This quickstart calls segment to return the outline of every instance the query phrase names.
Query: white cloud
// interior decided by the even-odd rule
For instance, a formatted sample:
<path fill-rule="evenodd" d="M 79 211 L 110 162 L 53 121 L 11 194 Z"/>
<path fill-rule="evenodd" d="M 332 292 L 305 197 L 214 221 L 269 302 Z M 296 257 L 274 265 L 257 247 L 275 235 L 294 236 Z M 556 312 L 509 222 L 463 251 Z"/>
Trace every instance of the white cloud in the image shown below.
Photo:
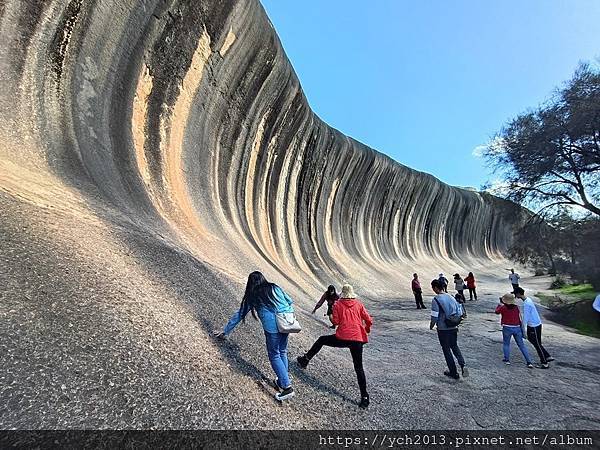
<path fill-rule="evenodd" d="M 472 155 L 477 158 L 482 158 L 485 152 L 491 155 L 496 155 L 504 153 L 505 142 L 503 138 L 496 136 L 489 141 L 485 144 L 476 146 L 472 151 Z"/>
<path fill-rule="evenodd" d="M 507 195 L 510 189 L 510 186 L 508 182 L 498 179 L 494 179 L 491 183 L 490 187 L 485 190 L 487 192 L 493 195 L 503 197 Z"/>
<path fill-rule="evenodd" d="M 487 150 L 488 146 L 487 144 L 485 145 L 479 145 L 474 148 L 471 155 L 477 158 L 481 158 L 482 157 L 484 152 Z"/>

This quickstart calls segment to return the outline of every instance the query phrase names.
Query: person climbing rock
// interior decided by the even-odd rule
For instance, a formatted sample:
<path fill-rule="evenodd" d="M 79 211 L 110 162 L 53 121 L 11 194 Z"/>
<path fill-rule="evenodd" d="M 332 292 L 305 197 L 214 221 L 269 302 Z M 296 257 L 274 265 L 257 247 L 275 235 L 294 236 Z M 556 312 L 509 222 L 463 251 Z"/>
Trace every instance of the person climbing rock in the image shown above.
<path fill-rule="evenodd" d="M 342 287 L 340 298 L 333 306 L 332 323 L 337 326 L 336 333 L 332 335 L 326 335 L 319 337 L 307 353 L 298 357 L 297 362 L 302 369 L 306 368 L 313 357 L 325 346 L 340 348 L 349 348 L 353 361 L 361 396 L 359 407 L 367 408 L 370 402 L 364 370 L 362 357 L 364 344 L 368 342 L 368 337 L 373 321 L 363 304 L 357 299 L 352 286 L 347 284 Z"/>
<path fill-rule="evenodd" d="M 286 313 L 293 312 L 292 299 L 276 284 L 268 282 L 261 272 L 256 271 L 249 274 L 243 298 L 239 310 L 234 314 L 221 332 L 215 332 L 216 337 L 221 338 L 227 337 L 241 321 L 244 321 L 249 311 L 257 321 L 257 315 L 261 322 L 265 334 L 268 357 L 276 377 L 274 384 L 279 391 L 274 397 L 281 402 L 294 396 L 294 391 L 291 384 L 288 371 L 288 340 L 289 334 L 279 332 L 276 319 L 276 313 Z"/>
<path fill-rule="evenodd" d="M 554 361 L 554 359 L 546 349 L 542 346 L 542 322 L 540 316 L 534 303 L 530 298 L 525 296 L 525 291 L 519 287 L 515 289 L 515 296 L 523 301 L 523 322 L 526 327 L 526 332 L 527 340 L 533 345 L 537 352 L 543 369 L 549 368 L 549 362 Z"/>
<path fill-rule="evenodd" d="M 513 293 L 508 293 L 500 297 L 500 302 L 496 308 L 494 313 L 501 315 L 501 319 L 503 339 L 503 361 L 506 365 L 510 365 L 510 348 L 511 338 L 513 337 L 525 359 L 528 368 L 534 368 L 529 353 L 523 341 L 522 322 L 521 322 L 519 309 L 515 301 L 515 297 Z"/>
<path fill-rule="evenodd" d="M 324 302 L 327 302 L 327 310 L 326 314 L 331 322 L 333 311 L 333 307 L 335 303 L 339 298 L 334 285 L 329 285 L 327 290 L 323 294 L 320 299 L 315 306 L 311 314 L 314 314 L 322 306 Z M 334 329 L 335 325 L 332 324 L 330 328 Z"/>
<path fill-rule="evenodd" d="M 467 288 L 469 292 L 470 297 L 470 301 L 477 300 L 476 285 L 475 278 L 473 274 L 473 272 L 469 272 L 468 276 L 463 280 L 466 282 Z"/>
<path fill-rule="evenodd" d="M 438 338 L 448 367 L 448 371 L 444 371 L 444 375 L 454 379 L 460 379 L 454 359 L 455 356 L 460 366 L 463 377 L 469 376 L 469 374 L 466 364 L 457 342 L 458 334 L 458 325 L 449 324 L 447 320 L 449 316 L 457 314 L 462 315 L 462 309 L 455 299 L 443 291 L 443 285 L 438 279 L 434 279 L 431 283 L 431 287 L 435 294 L 432 303 L 431 312 L 430 329 L 437 327 Z"/>
<path fill-rule="evenodd" d="M 425 306 L 423 302 L 422 291 L 422 290 L 419 279 L 418 280 L 418 275 L 419 274 L 415 273 L 413 275 L 413 279 L 411 283 L 411 285 L 412 291 L 414 295 L 417 308 L 418 309 L 425 309 Z"/>
<path fill-rule="evenodd" d="M 443 292 L 447 293 L 448 279 L 444 277 L 444 273 L 440 273 L 438 279 L 439 282 L 442 287 Z"/>

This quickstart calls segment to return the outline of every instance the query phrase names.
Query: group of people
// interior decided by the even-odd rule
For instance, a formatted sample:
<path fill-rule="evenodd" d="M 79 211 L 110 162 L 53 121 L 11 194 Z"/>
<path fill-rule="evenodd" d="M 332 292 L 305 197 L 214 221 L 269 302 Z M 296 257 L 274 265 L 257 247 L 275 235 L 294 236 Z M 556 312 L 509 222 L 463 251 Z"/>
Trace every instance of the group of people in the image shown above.
<path fill-rule="evenodd" d="M 494 312 L 501 316 L 503 339 L 503 362 L 510 366 L 510 347 L 511 339 L 515 340 L 525 359 L 528 368 L 534 368 L 532 361 L 524 341 L 525 337 L 535 348 L 540 360 L 540 367 L 544 369 L 549 368 L 549 363 L 554 359 L 542 344 L 542 322 L 534 302 L 529 298 L 525 296 L 525 292 L 519 285 L 520 276 L 510 269 L 509 279 L 514 290 L 502 296 Z M 458 273 L 454 276 L 457 293 L 454 299 L 447 292 L 447 281 L 442 274 L 430 283 L 435 294 L 431 310 L 430 330 L 437 326 L 438 337 L 448 368 L 443 374 L 454 379 L 460 378 L 454 358 L 458 363 L 463 377 L 468 375 L 465 361 L 457 342 L 458 332 L 458 326 L 461 320 L 466 317 L 466 313 L 459 300 L 463 293 L 459 290 L 462 280 Z M 523 300 L 523 315 L 516 303 L 517 298 Z M 467 276 L 474 290 L 475 282 L 472 272 Z M 413 286 L 414 293 L 414 280 L 418 278 L 414 273 Z"/>
<path fill-rule="evenodd" d="M 295 396 L 289 375 L 288 346 L 289 331 L 281 328 L 278 315 L 293 313 L 293 301 L 283 289 L 267 280 L 261 272 L 253 272 L 249 275 L 240 307 L 233 315 L 222 331 L 215 333 L 217 337 L 226 337 L 250 312 L 255 319 L 260 320 L 264 331 L 268 357 L 276 377 L 272 382 L 277 390 L 275 398 L 281 402 Z M 370 402 L 362 358 L 364 345 L 367 341 L 373 322 L 363 303 L 357 298 L 351 285 L 345 283 L 339 295 L 333 285 L 329 286 L 313 309 L 313 314 L 327 301 L 327 315 L 336 333 L 320 336 L 306 353 L 297 357 L 298 366 L 304 370 L 323 347 L 349 348 L 357 378 L 361 396 L 359 407 L 367 408 Z M 437 328 L 438 337 L 448 368 L 443 374 L 455 380 L 469 375 L 465 360 L 458 345 L 458 327 L 465 314 L 463 290 L 468 288 L 472 299 L 477 300 L 475 279 L 471 271 L 464 281 L 459 274 L 454 274 L 456 297 L 447 294 L 448 281 L 442 274 L 431 282 L 431 288 L 435 294 L 431 308 L 430 329 Z M 538 353 L 542 368 L 548 368 L 553 359 L 542 345 L 542 322 L 533 301 L 525 296 L 524 291 L 518 284 L 518 278 L 512 277 L 513 292 L 502 296 L 495 312 L 500 315 L 503 329 L 503 361 L 510 365 L 510 340 L 514 338 L 526 361 L 528 368 L 534 367 L 523 340 L 526 335 Z M 421 285 L 415 272 L 411 284 L 418 310 L 424 308 Z M 523 300 L 524 315 L 522 320 L 515 298 Z"/>
<path fill-rule="evenodd" d="M 468 289 L 471 301 L 477 300 L 477 296 L 475 278 L 472 272 L 470 272 L 464 279 L 457 273 L 454 274 L 453 280 L 456 292 L 454 297 L 457 302 L 462 305 L 463 311 L 466 317 L 466 309 L 464 305 L 466 299 L 463 290 Z M 414 272 L 411 287 L 416 303 L 417 309 L 427 309 L 423 303 L 422 288 L 417 273 Z M 444 274 L 440 273 L 437 279 L 440 285 L 441 291 L 448 294 L 448 287 L 449 283 L 447 278 L 445 278 Z"/>
<path fill-rule="evenodd" d="M 275 395 L 276 400 L 282 401 L 293 398 L 294 392 L 289 376 L 288 345 L 289 332 L 279 328 L 278 315 L 293 312 L 292 299 L 276 284 L 268 282 L 262 273 L 256 271 L 249 275 L 244 295 L 239 309 L 231 318 L 222 331 L 216 333 L 216 337 L 226 337 L 250 312 L 255 319 L 260 319 L 265 334 L 268 357 L 276 377 L 273 384 L 278 391 Z M 362 360 L 364 344 L 368 342 L 368 335 L 371 331 L 372 319 L 363 304 L 357 299 L 352 286 L 345 283 L 339 295 L 333 285 L 330 285 L 313 310 L 313 315 L 326 301 L 328 306 L 327 313 L 336 334 L 320 336 L 305 354 L 297 357 L 297 363 L 303 369 L 307 368 L 308 364 L 324 346 L 340 348 L 349 348 L 353 362 L 361 395 L 359 407 L 367 408 L 370 402 Z"/>

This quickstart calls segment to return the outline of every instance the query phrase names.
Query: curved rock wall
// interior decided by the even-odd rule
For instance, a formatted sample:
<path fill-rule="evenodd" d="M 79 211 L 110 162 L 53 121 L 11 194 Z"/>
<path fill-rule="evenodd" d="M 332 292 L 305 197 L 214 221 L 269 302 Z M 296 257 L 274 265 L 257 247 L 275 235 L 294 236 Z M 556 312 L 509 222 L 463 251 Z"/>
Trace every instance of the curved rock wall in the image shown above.
<path fill-rule="evenodd" d="M 135 225 L 167 237 L 219 269 L 240 278 L 255 267 L 296 280 L 326 282 L 333 278 L 370 282 L 402 272 L 410 274 L 415 265 L 438 267 L 464 266 L 470 261 L 492 261 L 500 258 L 510 242 L 514 221 L 509 204 L 490 196 L 448 186 L 431 176 L 406 167 L 329 127 L 310 110 L 297 78 L 264 11 L 257 0 L 191 1 L 125 0 L 7 1 L 0 4 L 2 89 L 0 104 L 4 147 L 0 152 L 2 159 L 33 170 L 48 170 L 99 208 L 97 198 Z"/>

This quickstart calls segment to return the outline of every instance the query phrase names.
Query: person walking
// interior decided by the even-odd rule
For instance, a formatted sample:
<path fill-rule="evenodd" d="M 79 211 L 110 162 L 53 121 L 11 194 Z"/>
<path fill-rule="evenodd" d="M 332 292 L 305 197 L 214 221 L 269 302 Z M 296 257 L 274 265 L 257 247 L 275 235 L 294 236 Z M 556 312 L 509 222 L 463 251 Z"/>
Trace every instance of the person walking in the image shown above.
<path fill-rule="evenodd" d="M 463 300 L 465 299 L 464 292 L 464 285 L 465 285 L 464 281 L 458 273 L 455 273 L 453 277 L 454 285 L 455 283 L 455 288 L 457 292 Z"/>
<path fill-rule="evenodd" d="M 463 280 L 466 282 L 470 297 L 470 301 L 477 300 L 476 286 L 475 279 L 475 278 L 472 272 L 469 272 L 468 276 Z"/>
<path fill-rule="evenodd" d="M 541 368 L 545 369 L 549 368 L 549 362 L 554 361 L 554 359 L 542 345 L 542 321 L 535 305 L 531 298 L 525 296 L 525 291 L 519 287 L 515 289 L 515 296 L 523 301 L 523 322 L 526 327 L 527 340 L 533 345 L 537 352 L 541 363 Z"/>
<path fill-rule="evenodd" d="M 466 301 L 465 296 L 458 293 L 456 294 L 455 294 L 454 298 L 461 308 L 462 310 L 462 315 L 463 319 L 467 319 L 467 312 L 465 303 Z"/>
<path fill-rule="evenodd" d="M 462 372 L 463 377 L 469 376 L 468 369 L 457 342 L 458 332 L 458 325 L 447 324 L 447 318 L 452 315 L 462 312 L 459 304 L 448 294 L 444 292 L 442 283 L 437 278 L 431 282 L 431 287 L 435 294 L 432 303 L 431 312 L 430 329 L 437 327 L 438 338 L 448 367 L 448 371 L 444 371 L 444 375 L 454 379 L 460 379 L 454 359 L 456 357 Z"/>
<path fill-rule="evenodd" d="M 314 314 L 322 306 L 325 301 L 327 302 L 327 310 L 326 314 L 329 318 L 330 322 L 332 318 L 333 307 L 335 303 L 339 298 L 334 285 L 329 285 L 327 291 L 324 292 L 320 299 L 315 306 L 311 314 Z M 335 325 L 331 324 L 330 328 L 334 329 Z"/>
<path fill-rule="evenodd" d="M 520 278 L 519 274 L 515 273 L 514 268 L 512 268 L 510 269 L 511 273 L 509 275 L 509 279 L 512 285 L 513 289 L 513 293 L 519 286 L 519 282 Z"/>
<path fill-rule="evenodd" d="M 519 309 L 515 301 L 515 297 L 513 293 L 508 293 L 500 297 L 500 304 L 495 308 L 495 313 L 501 315 L 501 319 L 503 338 L 503 361 L 506 365 L 510 365 L 510 346 L 511 338 L 514 338 L 519 348 L 525 359 L 528 368 L 534 368 L 529 353 L 523 341 L 522 322 L 521 322 Z"/>
<path fill-rule="evenodd" d="M 444 273 L 440 273 L 438 279 L 442 287 L 443 292 L 447 293 L 448 279 L 444 277 Z"/>
<path fill-rule="evenodd" d="M 423 302 L 422 291 L 422 290 L 419 279 L 418 280 L 418 275 L 419 274 L 415 273 L 413 275 L 413 279 L 411 283 L 411 287 L 414 295 L 417 308 L 418 309 L 425 309 L 425 306 Z"/>
<path fill-rule="evenodd" d="M 340 348 L 349 348 L 353 361 L 361 396 L 359 407 L 364 409 L 368 407 L 370 402 L 363 365 L 363 346 L 367 342 L 373 321 L 363 304 L 357 299 L 352 286 L 347 284 L 342 287 L 340 298 L 333 306 L 332 323 L 337 326 L 336 333 L 332 335 L 326 335 L 319 337 L 306 354 L 297 357 L 297 362 L 301 368 L 305 369 L 313 357 L 325 346 Z"/>
<path fill-rule="evenodd" d="M 243 298 L 239 310 L 231 318 L 222 331 L 214 334 L 219 338 L 226 338 L 242 320 L 243 322 L 249 311 L 256 320 L 260 319 L 264 331 L 268 356 L 273 370 L 277 378 L 273 381 L 279 391 L 275 396 L 276 400 L 283 401 L 295 396 L 289 376 L 288 367 L 288 340 L 289 334 L 279 332 L 276 319 L 276 313 L 287 313 L 294 312 L 292 305 L 293 301 L 280 287 L 273 283 L 268 282 L 261 272 L 256 271 L 249 274 Z"/>

